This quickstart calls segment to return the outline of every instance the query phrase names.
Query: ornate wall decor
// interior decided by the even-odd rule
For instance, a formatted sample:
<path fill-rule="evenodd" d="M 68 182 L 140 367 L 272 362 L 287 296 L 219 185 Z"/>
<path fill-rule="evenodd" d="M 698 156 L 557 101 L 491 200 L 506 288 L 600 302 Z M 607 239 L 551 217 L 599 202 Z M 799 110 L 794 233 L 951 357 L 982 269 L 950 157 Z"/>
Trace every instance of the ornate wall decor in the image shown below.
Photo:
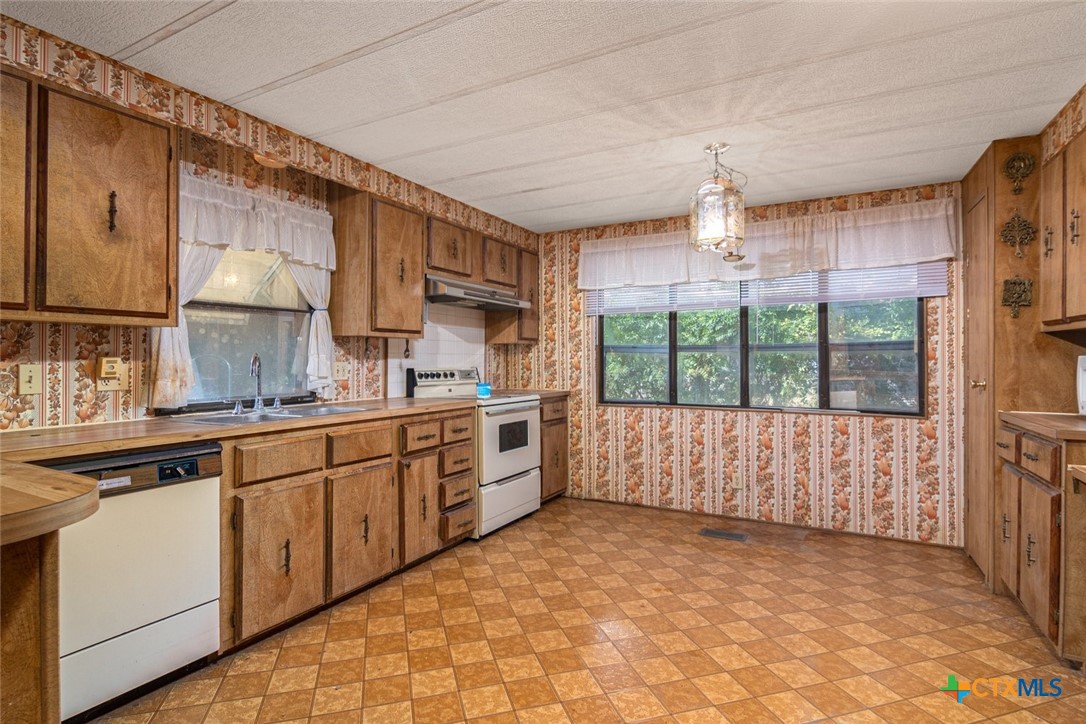
<path fill-rule="evenodd" d="M 1018 319 L 1020 307 L 1032 305 L 1032 290 L 1033 284 L 1032 280 L 1026 279 L 1017 276 L 1003 281 L 1002 306 L 1009 306 L 1011 310 L 1011 318 Z"/>
<path fill-rule="evenodd" d="M 1023 191 L 1023 182 L 1033 171 L 1035 167 L 1035 159 L 1031 154 L 1024 152 L 1020 152 L 1014 154 L 1007 158 L 1004 164 L 1003 171 L 1004 175 L 1012 181 L 1012 188 L 1013 194 L 1021 194 Z"/>
<path fill-rule="evenodd" d="M 1002 228 L 1000 235 L 1001 240 L 1014 248 L 1016 257 L 1023 258 L 1024 254 L 1022 248 L 1030 243 L 1036 237 L 1036 228 L 1027 220 L 1016 209 L 1012 217 Z"/>

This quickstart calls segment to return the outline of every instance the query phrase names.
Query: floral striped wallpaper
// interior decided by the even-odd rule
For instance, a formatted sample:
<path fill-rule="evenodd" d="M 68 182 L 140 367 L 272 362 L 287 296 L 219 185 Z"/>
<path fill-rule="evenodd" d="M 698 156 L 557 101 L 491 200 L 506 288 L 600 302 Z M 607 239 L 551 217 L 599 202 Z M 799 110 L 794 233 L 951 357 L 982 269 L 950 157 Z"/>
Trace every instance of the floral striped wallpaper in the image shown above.
<path fill-rule="evenodd" d="M 962 544 L 962 455 L 960 264 L 951 263 L 950 295 L 927 304 L 928 413 L 925 419 L 700 409 L 605 406 L 597 404 L 596 326 L 583 312 L 584 295 L 576 288 L 580 244 L 590 239 L 674 231 L 685 228 L 685 216 L 545 234 L 542 239 L 543 330 L 539 345 L 490 348 L 487 362 L 492 380 L 499 386 L 569 389 L 571 496 L 711 513 L 957 546 Z M 773 219 L 959 196 L 959 184 L 951 183 L 752 208 L 750 218 Z"/>

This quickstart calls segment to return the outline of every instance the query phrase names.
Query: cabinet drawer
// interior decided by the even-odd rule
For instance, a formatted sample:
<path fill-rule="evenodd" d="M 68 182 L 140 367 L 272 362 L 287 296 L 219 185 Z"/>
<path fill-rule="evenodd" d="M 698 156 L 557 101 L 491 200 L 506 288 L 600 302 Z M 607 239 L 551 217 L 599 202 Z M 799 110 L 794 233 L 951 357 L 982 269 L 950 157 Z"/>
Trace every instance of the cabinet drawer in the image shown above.
<path fill-rule="evenodd" d="M 391 427 L 384 427 L 327 433 L 329 468 L 392 455 Z"/>
<path fill-rule="evenodd" d="M 471 444 L 462 444 L 440 450 L 440 475 L 443 477 L 471 470 L 473 467 L 473 450 Z"/>
<path fill-rule="evenodd" d="M 439 494 L 440 509 L 443 511 L 466 502 L 473 502 L 476 485 L 474 476 L 467 476 L 458 478 L 440 483 Z"/>
<path fill-rule="evenodd" d="M 1052 442 L 1023 434 L 1020 442 L 1021 458 L 1021 466 L 1041 479 L 1060 487 L 1060 450 L 1058 445 Z"/>
<path fill-rule="evenodd" d="M 444 420 L 442 423 L 442 439 L 444 443 L 450 443 L 470 439 L 472 435 L 472 427 L 473 419 L 469 416 Z"/>
<path fill-rule="evenodd" d="M 324 444 L 323 436 L 316 435 L 307 437 L 237 445 L 235 455 L 236 479 L 237 485 L 246 485 L 272 479 L 305 473 L 322 469 L 324 465 Z"/>
<path fill-rule="evenodd" d="M 439 531 L 440 540 L 444 543 L 469 535 L 474 531 L 475 525 L 476 508 L 474 504 L 456 509 L 448 513 L 443 513 L 440 518 Z"/>
<path fill-rule="evenodd" d="M 441 441 L 442 424 L 438 421 L 424 423 L 406 424 L 400 426 L 401 454 L 407 454 L 437 446 Z"/>
<path fill-rule="evenodd" d="M 1002 427 L 997 431 L 995 441 L 997 456 L 1012 463 L 1017 464 L 1018 442 L 1018 433 L 1011 429 Z"/>
<path fill-rule="evenodd" d="M 559 399 L 545 402 L 542 406 L 542 421 L 545 422 L 565 418 L 568 416 L 568 407 L 566 399 Z"/>

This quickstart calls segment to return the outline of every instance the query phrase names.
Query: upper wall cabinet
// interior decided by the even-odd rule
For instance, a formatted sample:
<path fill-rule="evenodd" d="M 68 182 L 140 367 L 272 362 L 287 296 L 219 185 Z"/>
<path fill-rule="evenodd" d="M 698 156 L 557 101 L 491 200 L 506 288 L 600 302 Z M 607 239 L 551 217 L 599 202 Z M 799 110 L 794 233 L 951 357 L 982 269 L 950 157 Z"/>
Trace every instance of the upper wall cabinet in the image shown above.
<path fill-rule="evenodd" d="M 167 123 L 128 112 L 122 108 L 5 70 L 3 84 L 3 200 L 4 318 L 152 326 L 176 325 L 177 306 L 173 293 L 177 277 L 177 167 L 172 153 L 177 131 Z M 30 253 L 31 227 L 36 235 L 36 248 Z"/>
<path fill-rule="evenodd" d="M 486 341 L 490 344 L 505 344 L 532 343 L 538 341 L 541 297 L 539 290 L 539 255 L 519 249 L 518 274 L 518 296 L 532 304 L 530 308 L 517 311 L 491 311 L 486 313 Z"/>
<path fill-rule="evenodd" d="M 483 237 L 484 266 L 483 282 L 502 286 L 516 288 L 518 284 L 518 249 L 513 246 L 488 237 Z"/>
<path fill-rule="evenodd" d="M 1083 281 L 1086 270 L 1086 237 L 1083 233 L 1086 211 L 1086 133 L 1080 135 L 1043 167 L 1041 179 L 1041 209 L 1040 232 L 1042 245 L 1040 271 L 1040 302 L 1042 319 L 1047 331 L 1086 329 L 1086 285 Z"/>
<path fill-rule="evenodd" d="M 431 217 L 428 222 L 427 270 L 439 275 L 452 275 L 469 279 L 473 276 L 476 237 L 474 232 L 438 219 Z"/>

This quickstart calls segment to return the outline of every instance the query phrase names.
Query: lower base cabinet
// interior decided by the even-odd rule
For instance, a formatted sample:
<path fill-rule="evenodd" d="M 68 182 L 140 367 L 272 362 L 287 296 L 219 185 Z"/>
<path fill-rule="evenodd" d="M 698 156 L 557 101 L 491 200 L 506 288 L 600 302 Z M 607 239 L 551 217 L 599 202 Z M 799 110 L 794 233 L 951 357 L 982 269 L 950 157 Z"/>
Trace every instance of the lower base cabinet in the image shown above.
<path fill-rule="evenodd" d="M 398 567 L 399 523 L 396 483 L 391 464 L 386 462 L 373 467 L 337 474 L 328 478 L 327 491 L 328 517 L 330 524 L 330 579 L 329 598 L 336 598 L 390 573 Z"/>
<path fill-rule="evenodd" d="M 438 455 L 436 451 L 426 455 L 400 461 L 400 487 L 402 499 L 403 525 L 403 564 L 409 564 L 441 548 L 439 529 L 439 488 Z"/>
<path fill-rule="evenodd" d="M 244 639 L 323 604 L 325 578 L 324 478 L 276 489 L 242 492 L 236 498 L 240 607 L 238 625 L 239 637 Z"/>
<path fill-rule="evenodd" d="M 1047 636 L 1055 642 L 1058 638 L 1059 618 L 1060 539 L 1058 526 L 1061 492 L 1050 485 L 1037 482 L 1029 476 L 1022 476 L 1020 493 L 1021 519 L 1019 531 L 1019 598 L 1027 612 Z"/>
<path fill-rule="evenodd" d="M 568 427 L 566 418 L 542 423 L 541 428 L 541 499 L 545 500 L 563 494 L 567 488 L 569 474 L 568 457 Z"/>

